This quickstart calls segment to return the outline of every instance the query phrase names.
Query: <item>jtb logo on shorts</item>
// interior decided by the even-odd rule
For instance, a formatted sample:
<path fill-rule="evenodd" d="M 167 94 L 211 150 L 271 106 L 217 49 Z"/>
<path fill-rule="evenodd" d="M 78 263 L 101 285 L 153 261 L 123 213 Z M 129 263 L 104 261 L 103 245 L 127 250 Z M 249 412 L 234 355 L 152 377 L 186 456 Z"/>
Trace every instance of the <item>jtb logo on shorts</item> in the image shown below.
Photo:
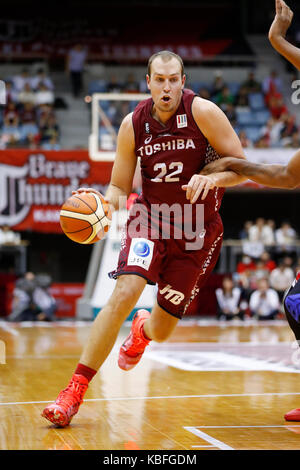
<path fill-rule="evenodd" d="M 167 286 L 160 290 L 160 294 L 164 295 L 165 299 L 168 300 L 175 305 L 179 305 L 185 297 L 186 296 L 182 293 L 173 289 L 172 290 L 172 286 L 168 285 Z"/>
<path fill-rule="evenodd" d="M 127 265 L 134 265 L 139 266 L 147 270 L 149 269 L 152 260 L 153 254 L 154 242 L 143 238 L 133 238 L 131 242 Z"/>

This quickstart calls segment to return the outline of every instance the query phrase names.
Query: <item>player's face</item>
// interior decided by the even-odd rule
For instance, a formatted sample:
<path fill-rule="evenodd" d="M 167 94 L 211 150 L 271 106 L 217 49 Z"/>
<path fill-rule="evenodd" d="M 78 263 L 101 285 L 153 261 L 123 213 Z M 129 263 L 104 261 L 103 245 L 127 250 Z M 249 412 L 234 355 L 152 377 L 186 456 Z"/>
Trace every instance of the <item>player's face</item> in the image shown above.
<path fill-rule="evenodd" d="M 151 64 L 151 76 L 147 76 L 147 84 L 152 96 L 156 109 L 161 112 L 171 113 L 175 112 L 180 102 L 185 81 L 185 75 L 181 76 L 181 66 L 179 62 L 176 58 L 173 58 L 167 62 L 163 62 L 161 58 L 157 57 Z"/>

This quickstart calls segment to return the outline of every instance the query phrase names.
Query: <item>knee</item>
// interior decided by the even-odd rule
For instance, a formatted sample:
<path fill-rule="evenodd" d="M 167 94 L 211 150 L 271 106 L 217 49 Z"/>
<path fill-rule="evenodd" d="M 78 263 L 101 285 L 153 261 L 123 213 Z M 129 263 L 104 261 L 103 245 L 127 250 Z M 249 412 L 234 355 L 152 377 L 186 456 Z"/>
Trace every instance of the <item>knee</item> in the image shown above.
<path fill-rule="evenodd" d="M 124 309 L 124 310 L 133 308 L 142 292 L 145 286 L 146 282 L 145 280 L 141 278 L 137 280 L 130 277 L 132 276 L 124 276 L 124 278 L 120 278 L 118 279 L 114 290 L 110 298 L 109 303 L 116 310 Z"/>

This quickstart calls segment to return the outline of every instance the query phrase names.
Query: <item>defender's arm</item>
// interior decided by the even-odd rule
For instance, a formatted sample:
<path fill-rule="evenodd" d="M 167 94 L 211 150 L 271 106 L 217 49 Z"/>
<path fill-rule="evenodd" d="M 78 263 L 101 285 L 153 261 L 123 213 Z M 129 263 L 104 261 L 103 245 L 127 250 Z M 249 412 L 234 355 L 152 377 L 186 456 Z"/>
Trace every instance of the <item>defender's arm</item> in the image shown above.
<path fill-rule="evenodd" d="M 231 170 L 252 180 L 260 184 L 270 187 L 294 189 L 296 187 L 300 184 L 300 151 L 297 151 L 287 165 L 273 164 L 261 164 L 253 163 L 248 161 L 229 157 L 209 164 L 202 170 L 203 174 L 208 175 L 211 173 L 222 171 Z"/>
<path fill-rule="evenodd" d="M 221 158 L 217 161 L 222 161 L 225 156 L 232 155 L 239 159 L 245 159 L 241 143 L 239 139 L 226 116 L 220 108 L 212 102 L 196 97 L 193 102 L 192 111 L 194 118 L 199 128 L 210 144 Z M 246 178 L 228 169 L 224 169 L 219 172 L 204 177 L 202 172 L 198 175 L 193 175 L 188 184 L 181 187 L 187 192 L 186 197 L 194 204 L 202 192 L 202 201 L 206 198 L 208 191 L 214 187 L 227 187 L 234 186 L 243 182 Z"/>
<path fill-rule="evenodd" d="M 269 39 L 273 47 L 299 70 L 300 70 L 300 49 L 288 42 L 285 38 L 287 31 L 290 26 L 292 22 L 293 16 L 293 12 L 283 0 L 275 0 L 276 8 L 276 15 L 272 24 L 270 28 L 269 35 Z"/>

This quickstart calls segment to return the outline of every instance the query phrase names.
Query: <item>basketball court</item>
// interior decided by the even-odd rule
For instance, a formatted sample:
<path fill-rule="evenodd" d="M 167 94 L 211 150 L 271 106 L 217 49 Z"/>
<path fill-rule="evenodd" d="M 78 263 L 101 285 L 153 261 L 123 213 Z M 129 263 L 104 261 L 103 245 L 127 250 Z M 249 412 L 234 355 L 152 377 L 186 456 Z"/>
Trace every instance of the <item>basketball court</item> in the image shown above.
<path fill-rule="evenodd" d="M 6 364 L 0 364 L 0 449 L 5 450 L 176 450 L 183 451 L 222 450 L 300 450 L 300 423 L 287 423 L 283 417 L 285 412 L 300 406 L 299 354 L 291 331 L 284 320 L 258 323 L 250 320 L 228 324 L 207 320 L 191 319 L 180 323 L 167 343 L 150 345 L 141 362 L 131 372 L 123 372 L 117 365 L 118 349 L 129 330 L 129 322 L 124 324 L 112 353 L 91 383 L 82 406 L 69 427 L 60 430 L 41 417 L 41 410 L 56 398 L 58 392 L 66 386 L 79 358 L 90 329 L 90 322 L 14 323 L 1 322 L 0 328 L 6 351 Z"/>

